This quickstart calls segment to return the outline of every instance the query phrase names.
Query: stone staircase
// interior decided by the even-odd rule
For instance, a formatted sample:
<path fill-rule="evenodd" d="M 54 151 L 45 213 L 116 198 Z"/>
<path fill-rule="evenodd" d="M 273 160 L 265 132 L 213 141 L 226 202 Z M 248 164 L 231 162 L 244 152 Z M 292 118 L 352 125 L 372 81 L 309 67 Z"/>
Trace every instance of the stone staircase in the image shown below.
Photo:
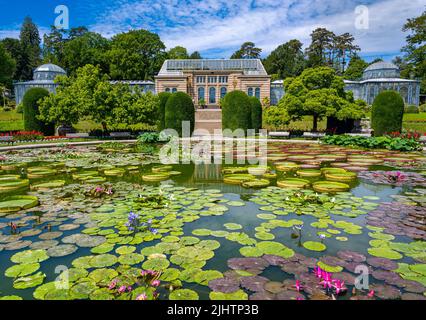
<path fill-rule="evenodd" d="M 215 129 L 222 129 L 222 111 L 219 109 L 200 109 L 196 111 L 195 116 L 195 130 L 200 129 L 208 130 L 210 134 L 213 134 Z"/>

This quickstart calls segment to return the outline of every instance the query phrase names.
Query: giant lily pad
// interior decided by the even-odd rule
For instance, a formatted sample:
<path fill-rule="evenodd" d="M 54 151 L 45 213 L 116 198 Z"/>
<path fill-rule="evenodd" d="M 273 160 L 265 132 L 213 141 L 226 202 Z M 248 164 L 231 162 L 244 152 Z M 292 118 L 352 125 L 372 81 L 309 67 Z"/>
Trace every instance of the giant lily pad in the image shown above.
<path fill-rule="evenodd" d="M 310 184 L 311 183 L 307 180 L 303 179 L 289 178 L 289 179 L 277 181 L 277 186 L 281 188 L 294 188 L 298 189 L 301 188 L 305 188 L 309 186 Z"/>
<path fill-rule="evenodd" d="M 16 212 L 21 210 L 33 208 L 39 204 L 38 199 L 37 197 L 33 196 L 21 195 L 23 196 L 13 196 L 7 197 L 4 201 L 0 202 L 0 213 L 11 213 Z"/>
<path fill-rule="evenodd" d="M 313 183 L 313 189 L 318 192 L 341 192 L 346 191 L 350 189 L 350 186 L 346 184 L 338 182 L 328 181 L 321 181 Z"/>

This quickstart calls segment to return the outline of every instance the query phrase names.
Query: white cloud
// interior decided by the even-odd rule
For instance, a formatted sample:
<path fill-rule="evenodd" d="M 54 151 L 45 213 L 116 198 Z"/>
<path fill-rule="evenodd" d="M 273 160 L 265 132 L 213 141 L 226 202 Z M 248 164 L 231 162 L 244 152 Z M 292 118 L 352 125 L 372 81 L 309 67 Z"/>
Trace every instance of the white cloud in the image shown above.
<path fill-rule="evenodd" d="M 396 52 L 404 45 L 405 35 L 401 29 L 407 18 L 419 16 L 425 0 L 374 0 L 332 0 L 325 2 L 321 0 L 225 0 L 159 1 L 147 0 L 123 4 L 106 11 L 91 28 L 108 36 L 134 28 L 145 28 L 159 33 L 162 39 L 169 48 L 178 45 L 184 45 L 190 52 L 195 50 L 217 52 L 219 49 L 229 53 L 245 41 L 252 41 L 262 48 L 264 53 L 268 53 L 280 44 L 294 38 L 301 40 L 305 45 L 309 44 L 311 31 L 317 27 L 325 27 L 337 33 L 349 32 L 355 35 L 357 42 L 362 48 L 363 53 L 376 52 Z M 367 4 L 370 15 L 370 30 L 360 30 L 355 29 L 355 7 L 361 4 Z"/>

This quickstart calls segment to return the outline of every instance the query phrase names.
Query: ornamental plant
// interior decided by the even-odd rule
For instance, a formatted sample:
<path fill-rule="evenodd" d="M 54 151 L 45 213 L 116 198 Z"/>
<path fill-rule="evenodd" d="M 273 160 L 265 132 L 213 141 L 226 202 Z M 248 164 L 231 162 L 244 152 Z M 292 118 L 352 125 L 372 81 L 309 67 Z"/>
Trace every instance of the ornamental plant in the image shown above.
<path fill-rule="evenodd" d="M 371 125 L 375 136 L 382 136 L 390 132 L 401 132 L 402 128 L 403 117 L 404 111 L 404 102 L 401 96 L 398 92 L 394 91 L 383 91 L 376 97 L 373 103 L 371 119 Z"/>
<path fill-rule="evenodd" d="M 370 149 L 384 149 L 400 151 L 422 151 L 422 146 L 420 142 L 413 138 L 393 137 L 389 136 L 375 137 L 351 136 L 347 135 L 330 135 L 322 138 L 322 142 L 326 144 L 336 145 L 343 146 L 347 146 L 358 147 Z"/>

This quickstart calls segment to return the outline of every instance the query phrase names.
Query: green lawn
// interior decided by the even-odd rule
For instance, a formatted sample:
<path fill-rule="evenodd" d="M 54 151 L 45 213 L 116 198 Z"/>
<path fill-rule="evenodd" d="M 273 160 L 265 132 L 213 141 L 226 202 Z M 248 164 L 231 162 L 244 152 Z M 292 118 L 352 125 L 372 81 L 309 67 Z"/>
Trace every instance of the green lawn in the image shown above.
<path fill-rule="evenodd" d="M 23 121 L 22 114 L 19 114 L 14 111 L 4 112 L 6 111 L 0 111 L 0 131 L 8 131 L 19 130 L 23 130 L 24 126 Z"/>

